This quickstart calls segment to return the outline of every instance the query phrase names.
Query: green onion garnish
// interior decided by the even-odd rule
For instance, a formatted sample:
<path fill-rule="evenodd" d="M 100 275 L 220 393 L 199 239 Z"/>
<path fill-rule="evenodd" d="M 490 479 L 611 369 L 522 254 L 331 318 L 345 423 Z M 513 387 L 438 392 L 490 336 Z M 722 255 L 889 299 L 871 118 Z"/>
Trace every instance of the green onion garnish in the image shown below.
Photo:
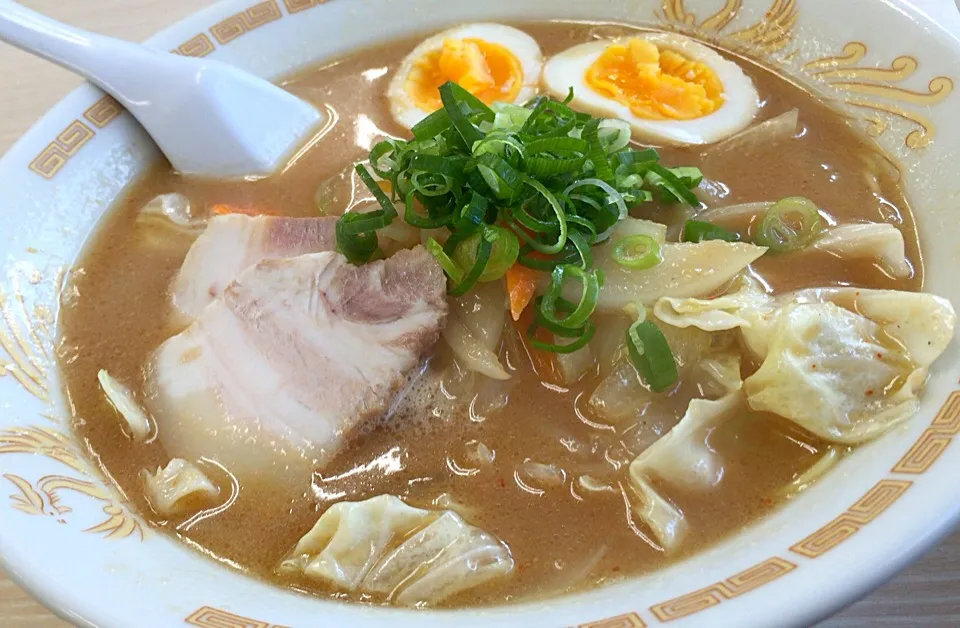
<path fill-rule="evenodd" d="M 740 235 L 704 221 L 689 220 L 685 223 L 683 233 L 683 241 L 695 243 L 711 240 L 721 240 L 729 242 L 736 242 L 741 240 Z"/>
<path fill-rule="evenodd" d="M 447 275 L 454 281 L 459 284 L 463 278 L 463 272 L 459 266 L 447 255 L 442 246 L 432 237 L 428 239 L 425 248 L 433 255 Z"/>
<path fill-rule="evenodd" d="M 368 220 L 367 214 L 351 212 L 341 217 L 336 226 L 336 233 L 337 247 L 340 253 L 344 255 L 351 264 L 362 264 L 368 262 L 378 250 L 378 242 L 375 230 L 368 230 L 357 232 L 350 226 L 358 222 Z"/>
<path fill-rule="evenodd" d="M 480 232 L 480 237 L 476 238 L 471 257 L 473 265 L 460 282 L 449 291 L 450 296 L 461 296 L 467 293 L 480 279 L 490 260 L 494 244 L 500 238 L 500 232 L 496 230 L 487 228 Z"/>
<path fill-rule="evenodd" d="M 514 233 L 501 227 L 492 226 L 477 232 L 459 244 L 454 252 L 453 259 L 460 268 L 473 268 L 480 245 L 480 237 L 493 237 L 489 234 L 492 229 L 497 234 L 493 244 L 489 259 L 478 279 L 479 282 L 489 282 L 503 277 L 510 268 L 516 263 L 519 253 L 519 242 Z"/>
<path fill-rule="evenodd" d="M 698 185 L 702 176 L 696 168 L 666 168 L 654 149 L 631 149 L 630 124 L 619 120 L 601 120 L 569 108 L 573 90 L 564 103 L 541 95 L 523 106 L 505 103 L 487 105 L 451 81 L 438 88 L 442 107 L 412 127 L 412 140 L 381 140 L 370 151 L 368 167 L 357 166 L 357 173 L 381 207 L 370 213 L 344 215 L 337 224 L 337 248 L 353 263 L 365 263 L 378 254 L 377 231 L 390 225 L 402 203 L 402 220 L 417 229 L 444 229 L 443 245 L 431 237 L 425 245 L 449 278 L 451 295 L 463 295 L 478 283 L 500 279 L 515 263 L 552 274 L 549 289 L 536 303 L 534 322 L 528 333 L 533 348 L 559 353 L 570 353 L 588 344 L 596 329 L 592 319 L 604 278 L 595 268 L 592 247 L 606 240 L 632 207 L 655 199 L 698 204 L 690 189 Z M 624 265 L 640 268 L 655 264 L 659 258 L 657 242 L 627 237 L 616 246 L 615 257 Z M 572 343 L 559 345 L 537 340 L 532 336 L 540 327 Z M 566 301 L 560 295 L 574 283 L 579 287 L 577 304 Z"/>
<path fill-rule="evenodd" d="M 795 251 L 803 248 L 812 243 L 820 233 L 821 223 L 818 207 L 809 199 L 802 197 L 787 197 L 773 204 L 767 211 L 759 227 L 755 240 L 756 244 L 767 247 L 774 251 L 781 252 Z"/>
<path fill-rule="evenodd" d="M 527 331 L 530 344 L 533 348 L 543 351 L 554 353 L 567 354 L 572 353 L 584 347 L 592 338 L 596 332 L 595 324 L 589 320 L 584 326 L 576 328 L 568 328 L 548 320 L 543 313 L 543 297 L 538 297 L 534 302 L 534 319 Z M 536 340 L 535 335 L 539 328 L 543 328 L 557 336 L 575 341 L 565 344 L 557 344 Z M 559 297 L 554 304 L 558 312 L 569 313 L 576 309 L 573 304 Z"/>
<path fill-rule="evenodd" d="M 654 392 L 662 392 L 675 383 L 678 379 L 678 371 L 675 358 L 663 334 L 657 326 L 648 320 L 635 322 L 627 331 L 627 346 L 631 361 L 640 376 Z"/>
<path fill-rule="evenodd" d="M 596 270 L 588 272 L 578 266 L 567 264 L 555 268 L 552 272 L 550 285 L 541 302 L 540 310 L 545 320 L 553 324 L 566 329 L 576 329 L 584 326 L 596 308 L 600 289 L 602 282 L 602 274 Z M 575 305 L 574 309 L 564 316 L 558 316 L 563 309 L 558 307 L 564 285 L 568 275 L 573 277 L 581 283 L 581 295 L 579 303 Z"/>
<path fill-rule="evenodd" d="M 627 236 L 617 241 L 612 255 L 615 261 L 622 266 L 632 269 L 639 270 L 649 269 L 659 264 L 662 260 L 661 247 L 655 239 L 647 235 L 638 234 Z"/>

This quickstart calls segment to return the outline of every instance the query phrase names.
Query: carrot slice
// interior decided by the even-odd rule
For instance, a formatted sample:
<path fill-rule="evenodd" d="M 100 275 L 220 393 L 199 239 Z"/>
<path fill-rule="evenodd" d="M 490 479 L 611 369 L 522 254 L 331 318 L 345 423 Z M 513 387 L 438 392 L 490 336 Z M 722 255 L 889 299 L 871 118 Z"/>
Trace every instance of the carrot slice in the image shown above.
<path fill-rule="evenodd" d="M 511 314 L 514 321 L 519 321 L 522 314 L 534 297 L 539 279 L 540 272 L 521 265 L 517 263 L 505 274 Z"/>
<path fill-rule="evenodd" d="M 251 207 L 243 207 L 235 205 L 225 204 L 214 204 L 211 209 L 211 214 L 215 216 L 238 214 L 254 217 L 264 215 L 273 215 L 274 212 L 266 211 Z"/>

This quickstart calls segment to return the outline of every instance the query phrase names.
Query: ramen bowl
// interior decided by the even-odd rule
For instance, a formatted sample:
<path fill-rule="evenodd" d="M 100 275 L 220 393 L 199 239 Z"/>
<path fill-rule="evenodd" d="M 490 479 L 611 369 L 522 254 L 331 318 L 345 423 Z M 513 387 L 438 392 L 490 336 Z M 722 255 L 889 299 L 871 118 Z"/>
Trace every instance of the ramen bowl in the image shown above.
<path fill-rule="evenodd" d="M 955 339 L 932 371 L 915 418 L 846 457 L 821 481 L 764 518 L 707 549 L 663 569 L 602 588 L 549 600 L 478 609 L 419 611 L 349 605 L 284 590 L 243 575 L 152 529 L 140 518 L 71 431 L 71 399 L 63 393 L 56 366 L 58 313 L 75 296 L 64 278 L 102 214 L 140 175 L 163 158 L 141 128 L 109 96 L 84 85 L 51 110 L 0 162 L 3 189 L 0 294 L 0 468 L 5 489 L 0 504 L 0 554 L 9 575 L 66 620 L 89 626 L 297 627 L 302 626 L 485 626 L 636 628 L 668 623 L 678 626 L 803 626 L 828 616 L 886 580 L 950 531 L 960 514 L 960 445 L 952 442 L 960 431 L 960 352 Z M 269 0 L 256 4 L 227 0 L 187 19 L 150 39 L 149 45 L 181 54 L 214 58 L 272 80 L 379 42 L 463 22 L 545 20 L 627 23 L 683 33 L 758 61 L 822 97 L 880 145 L 899 166 L 918 222 L 925 272 L 925 289 L 960 304 L 958 228 L 960 195 L 954 164 L 960 156 L 960 119 L 955 115 L 960 43 L 925 16 L 880 0 L 730 0 L 629 0 L 454 3 L 437 0 Z"/>

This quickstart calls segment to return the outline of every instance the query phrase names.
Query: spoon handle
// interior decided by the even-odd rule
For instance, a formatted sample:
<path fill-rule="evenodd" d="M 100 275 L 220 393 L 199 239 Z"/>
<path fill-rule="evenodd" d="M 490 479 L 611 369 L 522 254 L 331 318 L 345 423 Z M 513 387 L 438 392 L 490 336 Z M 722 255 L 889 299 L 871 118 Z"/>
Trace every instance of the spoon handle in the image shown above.
<path fill-rule="evenodd" d="M 0 0 L 0 39 L 21 49 L 42 57 L 85 77 L 93 83 L 117 97 L 120 90 L 128 97 L 136 97 L 129 90 L 130 76 L 129 69 L 155 61 L 158 53 L 140 45 L 95 34 L 68 26 L 33 11 L 11 0 Z"/>

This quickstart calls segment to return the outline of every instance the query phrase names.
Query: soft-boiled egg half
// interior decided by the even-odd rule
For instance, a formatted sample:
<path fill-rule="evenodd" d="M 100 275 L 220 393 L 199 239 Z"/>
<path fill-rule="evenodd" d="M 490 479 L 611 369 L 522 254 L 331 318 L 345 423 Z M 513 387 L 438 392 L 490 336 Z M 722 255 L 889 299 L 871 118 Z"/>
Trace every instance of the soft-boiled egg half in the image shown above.
<path fill-rule="evenodd" d="M 759 110 L 759 97 L 753 84 L 736 63 L 729 61 L 710 48 L 681 35 L 671 34 L 651 34 L 624 39 L 595 41 L 573 47 L 551 58 L 544 67 L 543 80 L 548 91 L 556 98 L 564 99 L 572 86 L 574 93 L 571 107 L 598 116 L 623 119 L 631 125 L 634 139 L 651 143 L 675 145 L 712 143 L 733 135 L 748 126 Z"/>
<path fill-rule="evenodd" d="M 422 42 L 406 57 L 391 82 L 387 94 L 392 115 L 400 125 L 409 128 L 442 106 L 438 87 L 448 81 L 453 81 L 487 104 L 497 101 L 522 104 L 536 95 L 543 62 L 540 46 L 533 38 L 518 29 L 494 23 L 476 23 L 461 26 L 442 32 Z"/>

